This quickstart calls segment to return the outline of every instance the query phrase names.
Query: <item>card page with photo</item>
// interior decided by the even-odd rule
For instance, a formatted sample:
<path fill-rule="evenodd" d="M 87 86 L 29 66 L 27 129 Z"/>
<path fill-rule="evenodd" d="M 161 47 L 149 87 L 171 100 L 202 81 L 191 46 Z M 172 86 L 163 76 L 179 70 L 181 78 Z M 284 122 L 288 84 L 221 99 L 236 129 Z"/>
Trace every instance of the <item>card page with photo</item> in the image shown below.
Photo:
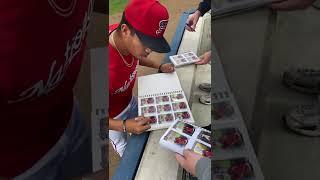
<path fill-rule="evenodd" d="M 243 155 L 241 156 L 229 158 L 216 158 L 216 157 L 212 159 L 212 163 L 214 164 L 213 173 L 213 179 L 221 180 L 230 179 L 252 180 L 263 180 L 264 178 L 262 171 L 258 163 L 255 159 L 250 156 Z"/>
<path fill-rule="evenodd" d="M 161 138 L 160 141 L 160 145 L 165 148 L 183 155 L 183 150 L 185 149 L 189 149 L 205 157 L 213 157 L 211 146 L 212 141 L 211 136 L 211 132 L 207 130 L 200 127 L 198 127 L 190 123 L 186 123 L 186 122 L 180 120 L 176 120 L 172 125 L 165 133 Z"/>
<path fill-rule="evenodd" d="M 138 104 L 139 110 L 138 112 L 139 116 L 143 116 L 149 118 L 149 122 L 151 127 L 148 131 L 167 128 L 177 119 L 187 122 L 193 123 L 194 121 L 187 99 L 183 91 L 178 78 L 176 72 L 168 74 L 168 73 L 151 74 L 153 75 L 142 76 L 138 78 Z"/>
<path fill-rule="evenodd" d="M 180 67 L 180 66 L 192 64 L 199 61 L 200 60 L 198 56 L 193 52 L 191 51 L 187 51 L 189 52 L 182 53 L 177 55 L 169 56 L 169 58 L 171 61 L 175 66 L 176 67 Z"/>
<path fill-rule="evenodd" d="M 250 159 L 248 159 L 244 157 L 241 157 L 237 158 L 219 160 L 213 160 L 214 167 L 213 170 L 213 179 L 218 180 L 232 179 L 255 180 L 256 178 L 253 166 L 249 160 Z"/>
<path fill-rule="evenodd" d="M 213 141 L 212 146 L 213 152 L 215 155 L 215 157 L 231 158 L 237 156 L 248 154 L 249 150 L 248 152 L 247 140 L 244 136 L 243 134 L 243 130 L 236 127 L 228 127 L 220 128 L 214 127 L 212 131 L 213 131 Z"/>
<path fill-rule="evenodd" d="M 212 125 L 213 125 L 212 132 L 213 136 L 212 137 L 213 141 L 212 146 L 214 156 L 213 157 L 213 164 L 215 164 L 214 179 L 247 179 L 251 180 L 255 179 L 260 180 L 264 179 L 259 163 L 252 145 L 250 137 L 245 123 L 235 98 L 229 85 L 218 55 L 216 50 L 216 56 L 214 81 L 216 85 L 212 92 L 212 118 L 213 116 Z"/>
<path fill-rule="evenodd" d="M 224 90 L 217 90 L 219 91 L 214 90 L 212 93 L 212 113 L 213 123 L 214 125 L 219 124 L 227 124 L 231 122 L 235 122 L 240 120 L 241 118 L 241 114 L 238 108 L 234 98 L 232 94 L 228 91 Z"/>

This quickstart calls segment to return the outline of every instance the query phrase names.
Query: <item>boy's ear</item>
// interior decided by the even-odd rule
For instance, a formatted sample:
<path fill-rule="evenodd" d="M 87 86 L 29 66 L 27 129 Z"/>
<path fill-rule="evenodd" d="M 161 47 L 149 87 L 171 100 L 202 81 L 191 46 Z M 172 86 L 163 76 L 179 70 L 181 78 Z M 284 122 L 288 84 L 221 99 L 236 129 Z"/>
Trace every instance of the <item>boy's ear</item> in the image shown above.
<path fill-rule="evenodd" d="M 131 34 L 131 30 L 129 28 L 126 24 L 122 24 L 121 26 L 121 30 L 122 36 L 123 34 L 126 38 L 127 37 Z"/>

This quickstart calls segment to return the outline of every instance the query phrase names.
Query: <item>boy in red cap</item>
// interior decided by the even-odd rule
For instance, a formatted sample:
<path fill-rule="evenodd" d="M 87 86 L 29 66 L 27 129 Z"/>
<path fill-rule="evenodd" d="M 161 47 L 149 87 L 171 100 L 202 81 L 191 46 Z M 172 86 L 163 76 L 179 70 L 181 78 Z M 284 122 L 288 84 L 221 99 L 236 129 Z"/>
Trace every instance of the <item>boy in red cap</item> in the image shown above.
<path fill-rule="evenodd" d="M 122 156 L 126 146 L 127 133 L 139 134 L 150 128 L 147 118 L 142 117 L 138 117 L 137 100 L 132 94 L 132 90 L 135 82 L 138 64 L 144 66 L 159 69 L 159 72 L 169 73 L 174 71 L 174 66 L 170 63 L 161 64 L 150 60 L 146 57 L 153 51 L 160 53 L 166 53 L 170 51 L 169 45 L 163 36 L 168 22 L 169 16 L 166 8 L 156 0 L 131 0 L 125 8 L 120 24 L 114 24 L 109 26 L 109 98 L 109 139 L 117 153 Z"/>

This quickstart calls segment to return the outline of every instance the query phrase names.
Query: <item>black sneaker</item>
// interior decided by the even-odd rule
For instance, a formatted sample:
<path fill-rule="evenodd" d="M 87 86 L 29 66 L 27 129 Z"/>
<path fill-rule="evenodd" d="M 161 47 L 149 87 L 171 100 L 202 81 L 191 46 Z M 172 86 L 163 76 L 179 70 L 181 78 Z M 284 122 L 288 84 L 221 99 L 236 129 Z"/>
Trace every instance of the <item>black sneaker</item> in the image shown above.
<path fill-rule="evenodd" d="M 305 68 L 303 69 L 296 68 L 294 69 L 290 69 L 284 72 L 282 81 L 284 85 L 288 87 L 303 93 L 312 94 L 320 94 L 320 70 L 310 69 Z"/>
<path fill-rule="evenodd" d="M 313 104 L 309 104 L 311 105 L 300 105 L 288 112 L 283 118 L 285 125 L 291 130 L 301 135 L 316 137 L 314 136 L 320 136 L 320 109 L 319 105 Z"/>

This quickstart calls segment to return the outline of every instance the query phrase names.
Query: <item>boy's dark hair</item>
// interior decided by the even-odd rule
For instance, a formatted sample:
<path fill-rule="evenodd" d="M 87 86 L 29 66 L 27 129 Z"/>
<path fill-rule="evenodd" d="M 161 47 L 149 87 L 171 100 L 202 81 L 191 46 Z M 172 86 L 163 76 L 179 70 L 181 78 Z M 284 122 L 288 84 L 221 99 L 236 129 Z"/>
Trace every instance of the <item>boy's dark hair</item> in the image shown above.
<path fill-rule="evenodd" d="M 125 17 L 125 13 L 123 12 L 121 20 L 117 28 L 117 31 L 121 31 L 121 26 L 122 24 L 126 24 L 128 27 L 131 33 L 129 34 L 134 35 L 135 33 L 135 31 L 131 24 L 127 21 Z"/>

